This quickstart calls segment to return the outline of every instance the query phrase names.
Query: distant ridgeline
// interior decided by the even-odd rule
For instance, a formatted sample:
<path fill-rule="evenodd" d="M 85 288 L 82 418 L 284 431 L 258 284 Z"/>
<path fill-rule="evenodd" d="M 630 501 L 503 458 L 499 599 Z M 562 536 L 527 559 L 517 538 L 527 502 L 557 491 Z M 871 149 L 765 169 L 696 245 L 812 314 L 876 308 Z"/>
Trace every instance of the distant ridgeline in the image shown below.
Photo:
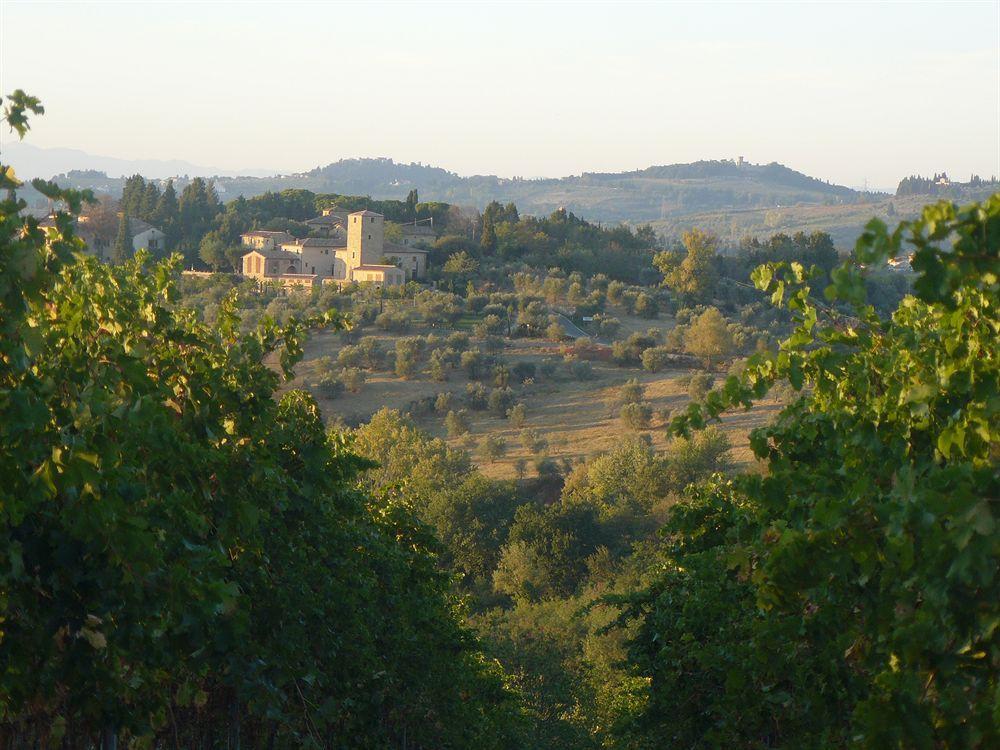
<path fill-rule="evenodd" d="M 410 188 L 418 188 L 423 195 L 458 204 L 483 205 L 491 200 L 516 202 L 522 211 L 543 215 L 563 206 L 597 221 L 651 221 L 670 215 L 726 208 L 754 208 L 803 203 L 824 205 L 862 202 L 869 194 L 830 184 L 775 163 L 758 165 L 739 160 L 704 161 L 653 167 L 632 172 L 610 173 L 584 173 L 578 176 L 547 179 L 502 178 L 490 175 L 463 177 L 442 169 L 416 164 L 398 164 L 388 159 L 354 159 L 340 161 L 309 172 L 305 176 L 322 181 L 321 191 L 403 197 Z"/>
<path fill-rule="evenodd" d="M 914 175 L 901 179 L 895 194 L 900 197 L 913 195 L 926 196 L 936 196 L 944 198 L 964 200 L 987 196 L 1000 189 L 1000 180 L 995 176 L 991 176 L 988 180 L 974 174 L 967 183 L 950 181 L 946 172 L 928 178 Z"/>
<path fill-rule="evenodd" d="M 383 214 L 389 222 L 407 222 L 417 218 L 407 198 L 418 191 L 422 201 L 419 218 L 434 217 L 434 227 L 441 235 L 450 205 L 483 210 L 490 202 L 515 203 L 523 216 L 549 217 L 561 209 L 599 225 L 648 224 L 661 236 L 674 237 L 695 226 L 712 232 L 735 246 L 743 236 L 822 231 L 830 234 L 839 248 L 849 247 L 867 222 L 875 215 L 887 220 L 912 216 L 928 197 L 962 201 L 979 200 L 1000 188 L 1000 181 L 973 176 L 968 183 L 951 182 L 945 174 L 905 177 L 894 195 L 859 191 L 819 180 L 777 163 L 753 164 L 737 158 L 658 166 L 629 172 L 609 173 L 590 172 L 557 179 L 502 178 L 493 175 L 461 176 L 447 170 L 418 163 L 401 164 L 386 158 L 341 160 L 307 172 L 269 177 L 223 176 L 211 180 L 220 201 L 228 206 L 241 197 L 264 201 L 248 208 L 262 227 L 295 231 L 288 227 L 263 227 L 277 217 L 302 221 L 330 204 L 312 198 L 333 197 L 337 208 L 349 211 L 367 209 Z M 64 188 L 89 189 L 114 198 L 121 196 L 127 180 L 88 169 L 57 175 L 55 181 Z M 304 208 L 298 214 L 265 210 L 275 200 L 288 204 L 287 196 L 298 193 Z M 44 215 L 49 201 L 27 186 L 21 193 L 33 211 Z M 178 196 L 195 181 L 183 175 L 173 180 Z M 156 180 L 162 191 L 167 181 Z"/>
<path fill-rule="evenodd" d="M 293 188 L 325 193 L 370 196 L 377 199 L 403 199 L 416 188 L 425 199 L 481 208 L 491 201 L 516 202 L 522 212 L 544 216 L 561 207 L 596 221 L 641 223 L 706 211 L 733 209 L 741 210 L 801 205 L 851 205 L 889 197 L 833 185 L 776 163 L 757 165 L 739 159 L 656 166 L 632 172 L 587 174 L 547 179 L 504 178 L 491 175 L 462 176 L 437 167 L 417 163 L 403 164 L 385 158 L 373 159 L 345 159 L 302 173 L 269 177 L 214 177 L 215 188 L 223 201 Z M 90 188 L 118 197 L 124 186 L 124 178 L 111 178 L 93 170 L 74 170 L 55 178 L 63 187 Z M 191 180 L 181 176 L 174 180 L 178 190 Z"/>

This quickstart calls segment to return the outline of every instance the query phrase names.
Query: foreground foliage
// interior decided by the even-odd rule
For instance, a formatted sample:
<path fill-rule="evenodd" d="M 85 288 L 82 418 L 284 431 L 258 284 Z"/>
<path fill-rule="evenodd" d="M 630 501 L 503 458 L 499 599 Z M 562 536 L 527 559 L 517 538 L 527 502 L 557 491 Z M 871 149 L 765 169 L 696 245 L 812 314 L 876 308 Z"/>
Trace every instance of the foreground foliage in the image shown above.
<path fill-rule="evenodd" d="M 675 421 L 677 431 L 699 428 L 726 409 L 749 404 L 784 377 L 802 394 L 774 423 L 751 436 L 756 455 L 768 461 L 768 474 L 706 484 L 671 513 L 662 575 L 643 593 L 620 601 L 642 627 L 630 650 L 635 673 L 650 680 L 644 708 L 623 719 L 622 732 L 632 747 L 912 747 L 985 748 L 1000 745 L 1000 531 L 997 526 L 1000 389 L 1000 276 L 1000 197 L 961 209 L 945 202 L 927 208 L 920 219 L 891 232 L 874 221 L 858 242 L 853 260 L 834 270 L 827 294 L 836 309 L 814 302 L 809 285 L 822 276 L 795 263 L 765 265 L 754 273 L 755 284 L 794 313 L 798 327 L 776 353 L 755 355 L 744 371 Z M 864 266 L 878 267 L 905 248 L 912 249 L 917 294 L 904 299 L 890 319 L 882 319 L 864 299 Z"/>
<path fill-rule="evenodd" d="M 7 169 L 0 176 L 7 199 L 0 203 L 0 663 L 0 736 L 6 746 L 23 746 L 169 742 L 176 746 L 321 747 L 510 747 L 517 721 L 502 674 L 476 650 L 449 597 L 449 580 L 435 569 L 436 542 L 401 498 L 383 497 L 377 502 L 355 489 L 357 476 L 372 464 L 351 454 L 344 438 L 326 433 L 313 399 L 295 390 L 275 399 L 281 376 L 264 361 L 271 357 L 287 377 L 299 356 L 308 325 L 337 324 L 335 316 L 277 325 L 266 318 L 251 334 L 240 334 L 234 295 L 224 300 L 212 328 L 171 305 L 178 259 L 151 266 L 143 254 L 116 268 L 87 257 L 73 231 L 73 217 L 88 196 L 36 181 L 35 188 L 66 206 L 53 229 L 43 230 L 13 195 L 17 181 Z M 18 92 L 12 99 L 7 120 L 19 124 L 38 103 Z"/>

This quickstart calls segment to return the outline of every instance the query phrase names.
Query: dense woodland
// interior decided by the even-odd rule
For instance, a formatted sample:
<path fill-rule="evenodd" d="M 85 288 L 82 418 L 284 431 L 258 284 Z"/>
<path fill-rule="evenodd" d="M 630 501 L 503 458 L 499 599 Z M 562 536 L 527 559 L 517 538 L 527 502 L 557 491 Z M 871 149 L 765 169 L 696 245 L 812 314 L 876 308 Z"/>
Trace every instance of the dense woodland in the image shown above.
<path fill-rule="evenodd" d="M 987 191 L 996 191 L 1000 186 L 1000 180 L 995 176 L 985 179 L 974 173 L 966 183 L 950 181 L 946 173 L 939 173 L 929 178 L 916 175 L 912 175 L 902 179 L 897 187 L 896 196 L 900 197 L 913 195 L 928 196 L 937 196 L 956 199 L 963 197 L 965 193 L 972 191 L 980 192 Z"/>
<path fill-rule="evenodd" d="M 180 255 L 159 259 L 141 253 L 106 265 L 84 253 L 73 222 L 92 196 L 37 181 L 34 186 L 63 207 L 54 229 L 22 214 L 15 175 L 3 171 L 0 211 L 0 624 L 0 739 L 10 747 L 665 748 L 995 747 L 1000 741 L 1000 583 L 998 579 L 1000 196 L 962 208 L 943 201 L 893 230 L 874 220 L 845 259 L 822 232 L 748 240 L 724 253 L 717 238 L 696 229 L 669 243 L 646 229 L 604 228 L 561 210 L 540 219 L 495 202 L 473 216 L 447 205 L 286 192 L 221 205 L 207 182 L 175 194 L 133 177 L 121 213 L 159 223 Z M 346 341 L 316 389 L 335 394 L 362 388 L 366 374 L 390 368 L 403 379 L 422 367 L 443 380 L 459 369 L 470 379 L 464 403 L 427 404 L 459 436 L 476 410 L 524 423 L 519 395 L 528 382 L 590 377 L 588 354 L 604 345 L 616 367 L 651 372 L 678 360 L 698 362 L 685 412 L 655 416 L 671 439 L 656 451 L 642 432 L 654 418 L 638 382 L 625 383 L 614 406 L 629 429 L 616 448 L 571 466 L 545 458 L 543 434 L 521 431 L 539 459 L 515 480 L 490 479 L 467 451 L 421 429 L 413 415 L 385 408 L 359 424 L 326 424 L 313 395 L 287 387 L 311 334 L 337 328 Z M 181 263 L 227 264 L 241 232 L 256 226 L 304 232 L 301 222 L 325 205 L 379 210 L 395 223 L 435 215 L 434 290 L 415 283 L 377 296 L 361 286 L 290 295 L 228 277 L 181 278 Z M 715 421 L 780 389 L 788 396 L 776 418 L 750 435 L 759 468 L 735 470 Z M 515 338 L 568 340 L 556 311 L 593 332 L 550 366 L 504 359 L 504 342 Z M 41 104 L 19 91 L 8 99 L 4 119 L 23 136 Z M 621 334 L 612 308 L 642 319 L 674 318 L 670 331 Z M 887 260 L 913 252 L 912 275 L 885 273 Z M 366 330 L 398 333 L 394 352 L 383 351 Z M 504 444 L 483 441 L 481 461 L 502 456 Z M 470 332 L 437 333 L 464 320 Z"/>

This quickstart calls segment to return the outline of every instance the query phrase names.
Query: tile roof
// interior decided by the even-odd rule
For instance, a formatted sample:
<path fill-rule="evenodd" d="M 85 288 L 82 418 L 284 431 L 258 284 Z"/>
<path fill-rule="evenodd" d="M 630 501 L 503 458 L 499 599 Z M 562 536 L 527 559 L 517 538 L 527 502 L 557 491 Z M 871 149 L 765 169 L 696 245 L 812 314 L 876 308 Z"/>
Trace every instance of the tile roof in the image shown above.
<path fill-rule="evenodd" d="M 283 244 L 283 247 L 287 246 L 306 247 L 326 247 L 339 249 L 347 247 L 342 238 L 306 238 Z"/>
<path fill-rule="evenodd" d="M 284 231 L 256 230 L 252 230 L 242 234 L 241 237 L 274 237 L 285 236 L 294 239 L 291 235 Z"/>
<path fill-rule="evenodd" d="M 135 218 L 129 218 L 129 229 L 133 237 L 134 236 L 140 234 L 152 229 L 156 229 L 155 227 L 141 219 Z"/>
<path fill-rule="evenodd" d="M 253 254 L 258 254 L 271 259 L 280 259 L 299 260 L 300 256 L 295 253 L 282 250 L 272 249 L 252 249 L 245 253 L 244 253 L 242 257 Z"/>
<path fill-rule="evenodd" d="M 385 242 L 383 248 L 383 254 L 397 253 L 406 254 L 420 253 L 421 254 L 427 254 L 428 250 L 416 247 L 417 246 L 405 246 L 397 243 Z"/>

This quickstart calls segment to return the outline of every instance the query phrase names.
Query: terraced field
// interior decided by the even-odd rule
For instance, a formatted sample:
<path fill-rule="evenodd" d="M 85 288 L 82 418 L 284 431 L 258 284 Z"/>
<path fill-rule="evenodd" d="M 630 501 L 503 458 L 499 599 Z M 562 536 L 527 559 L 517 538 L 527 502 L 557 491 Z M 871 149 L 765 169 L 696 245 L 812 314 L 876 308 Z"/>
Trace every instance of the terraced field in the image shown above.
<path fill-rule="evenodd" d="M 534 461 L 541 457 L 577 462 L 613 447 L 632 431 L 619 419 L 617 399 L 620 386 L 634 377 L 644 386 L 645 398 L 654 411 L 649 429 L 639 431 L 661 450 L 669 440 L 663 409 L 676 413 L 690 402 L 686 380 L 693 370 L 680 367 L 651 374 L 637 367 L 621 367 L 609 362 L 592 361 L 593 380 L 574 379 L 563 360 L 567 345 L 529 339 L 508 339 L 501 355 L 508 365 L 521 361 L 541 366 L 544 361 L 558 363 L 553 377 L 538 377 L 520 385 L 512 385 L 518 402 L 525 404 L 527 416 L 524 426 L 514 426 L 509 420 L 486 411 L 469 410 L 471 432 L 459 437 L 448 438 L 443 414 L 414 406 L 447 391 L 453 394 L 454 409 L 462 408 L 466 385 L 471 382 L 461 368 L 450 370 L 447 382 L 432 381 L 425 360 L 416 376 L 406 380 L 389 371 L 371 372 L 359 393 L 344 393 L 334 399 L 325 398 L 316 384 L 319 357 L 336 357 L 343 345 L 336 332 L 319 332 L 306 344 L 306 355 L 289 387 L 303 387 L 313 391 L 329 423 L 359 424 L 383 407 L 413 411 L 414 422 L 427 432 L 469 450 L 488 476 L 513 479 L 517 472 L 517 461 L 523 458 L 530 474 Z M 772 398 L 759 404 L 751 411 L 726 415 L 722 425 L 732 443 L 731 461 L 745 467 L 754 461 L 748 445 L 748 431 L 771 420 L 781 404 Z M 614 311 L 621 320 L 623 333 L 655 327 L 667 329 L 674 325 L 673 319 L 650 320 L 625 316 L 622 311 Z M 489 434 L 506 440 L 506 455 L 492 462 L 482 459 L 477 449 Z M 548 446 L 542 451 L 531 453 L 521 443 L 521 430 L 533 428 Z M 375 337 L 384 351 L 392 351 L 399 336 L 366 329 L 364 333 Z M 435 335 L 446 336 L 452 329 L 437 329 Z M 417 335 L 428 332 L 417 329 L 405 335 Z M 492 378 L 486 378 L 483 384 L 492 388 Z"/>

